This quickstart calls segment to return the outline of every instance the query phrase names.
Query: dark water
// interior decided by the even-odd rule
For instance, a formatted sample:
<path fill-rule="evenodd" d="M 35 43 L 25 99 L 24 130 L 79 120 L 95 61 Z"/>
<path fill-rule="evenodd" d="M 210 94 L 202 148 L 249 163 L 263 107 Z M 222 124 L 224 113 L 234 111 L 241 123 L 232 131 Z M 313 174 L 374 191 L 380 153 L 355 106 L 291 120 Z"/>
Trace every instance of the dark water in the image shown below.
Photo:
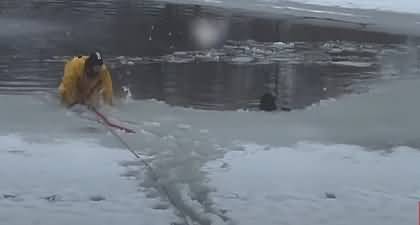
<path fill-rule="evenodd" d="M 342 28 L 325 27 L 321 25 L 302 24 L 289 24 L 287 20 L 264 16 L 254 13 L 191 5 L 179 5 L 137 0 L 104 1 L 16 0 L 2 0 L 0 6 L 0 94 L 30 94 L 34 92 L 55 90 L 61 79 L 64 61 L 74 55 L 84 54 L 96 49 L 102 50 L 111 69 L 117 96 L 124 96 L 128 89 L 134 99 L 153 99 L 163 100 L 169 104 L 208 109 L 229 110 L 245 108 L 255 108 L 261 95 L 269 91 L 278 96 L 277 105 L 287 108 L 301 108 L 327 98 L 335 97 L 348 93 L 365 91 L 370 84 L 379 80 L 412 76 L 419 72 L 419 43 L 412 37 Z"/>

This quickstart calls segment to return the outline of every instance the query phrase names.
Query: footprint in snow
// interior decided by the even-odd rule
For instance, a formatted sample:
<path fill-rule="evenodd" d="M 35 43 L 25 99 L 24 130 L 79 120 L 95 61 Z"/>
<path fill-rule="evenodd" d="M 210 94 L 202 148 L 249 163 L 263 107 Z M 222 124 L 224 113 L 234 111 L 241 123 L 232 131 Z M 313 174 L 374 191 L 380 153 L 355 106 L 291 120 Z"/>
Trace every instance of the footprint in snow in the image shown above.
<path fill-rule="evenodd" d="M 14 154 L 23 154 L 26 152 L 23 150 L 10 150 L 6 152 L 9 152 L 7 153 Z"/>
<path fill-rule="evenodd" d="M 223 162 L 223 164 L 219 167 L 224 169 L 229 168 L 229 164 L 225 162 Z"/>
<path fill-rule="evenodd" d="M 89 200 L 96 202 L 102 201 L 106 199 L 104 196 L 99 195 L 96 195 L 89 197 Z"/>
<path fill-rule="evenodd" d="M 3 194 L 3 198 L 8 199 L 13 199 L 17 197 L 17 195 L 13 194 Z"/>
<path fill-rule="evenodd" d="M 336 199 L 336 195 L 333 193 L 326 192 L 325 195 L 326 198 L 329 199 Z"/>
<path fill-rule="evenodd" d="M 62 198 L 58 195 L 53 195 L 45 197 L 42 198 L 50 202 L 54 202 L 62 200 Z"/>
<path fill-rule="evenodd" d="M 10 150 L 8 151 L 7 152 L 7 153 L 15 155 L 30 156 L 32 155 L 28 153 L 25 152 L 27 151 L 21 150 Z"/>
<path fill-rule="evenodd" d="M 6 199 L 17 202 L 23 201 L 24 199 L 19 197 L 18 195 L 12 194 L 4 194 L 1 196 L 5 199 Z"/>
<path fill-rule="evenodd" d="M 158 210 L 165 210 L 169 208 L 169 205 L 163 203 L 159 203 L 157 204 L 151 208 Z"/>

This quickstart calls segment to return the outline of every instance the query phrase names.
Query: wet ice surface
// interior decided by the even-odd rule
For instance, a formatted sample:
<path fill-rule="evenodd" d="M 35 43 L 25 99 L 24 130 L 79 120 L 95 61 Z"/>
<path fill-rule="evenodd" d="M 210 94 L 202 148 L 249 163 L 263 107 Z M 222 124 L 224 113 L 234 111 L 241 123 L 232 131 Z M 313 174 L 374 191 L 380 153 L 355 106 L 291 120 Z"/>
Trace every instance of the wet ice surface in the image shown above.
<path fill-rule="evenodd" d="M 2 161 L 0 166 L 2 181 L 0 185 L 0 215 L 0 224 L 73 224 L 77 223 L 86 224 L 140 224 L 168 224 L 172 221 L 177 221 L 176 217 L 161 210 L 152 210 L 153 205 L 157 204 L 153 199 L 147 198 L 143 192 L 139 192 L 135 181 L 121 178 L 121 174 L 125 172 L 124 167 L 119 166 L 118 162 L 130 159 L 128 155 L 114 149 L 105 148 L 97 144 L 95 140 L 74 140 L 49 138 L 44 144 L 26 140 L 27 136 L 15 135 L 0 136 L 1 143 L 0 154 Z M 10 154 L 10 149 L 16 149 L 30 155 L 22 155 Z"/>
<path fill-rule="evenodd" d="M 268 6 L 272 5 L 273 6 L 288 4 L 288 3 L 293 2 L 316 5 L 335 7 L 343 8 L 356 9 L 366 9 L 384 11 L 389 11 L 403 13 L 417 13 L 420 9 L 420 5 L 417 1 L 413 0 L 404 0 L 397 3 L 393 1 L 389 0 L 382 1 L 376 0 L 351 0 L 353 1 L 345 0 L 287 0 L 289 1 L 281 0 L 241 0 L 237 1 L 229 0 L 213 0 L 185 0 L 184 2 L 193 2 L 197 4 L 202 3 L 218 5 L 229 5 L 240 4 L 245 5 L 258 4 L 264 4 Z M 172 0 L 165 0 L 170 1 Z"/>
<path fill-rule="evenodd" d="M 420 33 L 416 30 L 419 17 L 418 12 L 420 5 L 414 0 L 405 0 L 397 3 L 392 1 L 381 1 L 371 0 L 367 1 L 361 0 L 354 1 L 338 0 L 242 0 L 238 1 L 232 0 L 215 1 L 201 0 L 185 0 L 181 1 L 169 0 L 161 0 L 159 1 L 181 4 L 193 4 L 244 10 L 248 13 L 252 13 L 274 15 L 281 18 L 286 18 L 291 24 L 303 21 L 311 23 L 342 27 L 351 27 L 357 30 L 359 29 L 363 30 L 367 28 L 370 30 L 380 31 L 384 31 L 396 34 L 406 34 L 419 35 Z"/>
<path fill-rule="evenodd" d="M 208 165 L 207 171 L 210 171 L 210 185 L 217 186 L 217 192 L 211 194 L 217 206 L 223 207 L 231 217 L 235 218 L 239 224 L 249 225 L 259 223 L 263 220 L 265 224 L 409 224 L 417 223 L 417 202 L 419 201 L 420 185 L 416 178 L 420 175 L 418 171 L 411 168 L 419 160 L 420 154 L 417 149 L 401 147 L 392 150 L 396 152 L 370 152 L 360 146 L 342 145 L 327 145 L 312 143 L 300 143 L 290 148 L 276 148 L 251 144 L 244 147 L 244 151 L 228 153 L 224 160 L 213 162 Z M 222 163 L 228 163 L 228 169 L 221 168 Z"/>
<path fill-rule="evenodd" d="M 128 100 L 113 109 L 102 109 L 111 119 L 137 130 L 135 135 L 118 132 L 131 148 L 143 155 L 158 177 L 157 182 L 142 162 L 135 160 L 109 132 L 94 121 L 83 119 L 56 107 L 54 99 L 31 96 L 1 96 L 2 101 L 11 100 L 8 108 L 2 110 L 2 157 L 6 160 L 1 166 L 3 181 L 0 186 L 2 211 L 8 212 L 1 218 L 11 224 L 39 221 L 43 224 L 52 221 L 48 215 L 67 222 L 117 223 L 138 224 L 183 222 L 176 209 L 181 210 L 194 221 L 200 224 L 252 224 L 257 221 L 273 224 L 283 223 L 350 224 L 354 221 L 391 224 L 396 221 L 410 225 L 415 219 L 414 214 L 420 186 L 416 178 L 419 174 L 411 168 L 419 156 L 417 136 L 419 107 L 413 106 L 410 99 L 416 98 L 419 80 L 411 79 L 384 83 L 363 94 L 346 96 L 332 101 L 326 101 L 303 110 L 273 113 L 238 111 L 209 111 L 170 106 L 162 102 Z M 12 216 L 27 211 L 35 212 L 24 218 Z M 335 195 L 335 199 L 326 198 L 327 193 Z M 172 197 L 170 202 L 165 195 L 169 192 Z"/>
<path fill-rule="evenodd" d="M 61 114 L 60 110 L 52 113 L 59 121 L 50 116 L 43 119 L 55 121 L 55 127 L 60 130 L 48 129 L 40 120 L 38 125 L 33 124 L 29 127 L 36 129 L 21 129 L 16 121 L 10 121 L 13 128 L 6 128 L 7 132 L 14 130 L 15 135 L 2 136 L 2 156 L 8 162 L 1 165 L 4 182 L 0 187 L 1 193 L 5 193 L 5 199 L 22 203 L 18 206 L 6 200 L 0 210 L 4 213 L 2 219 L 10 224 L 31 223 L 57 223 L 54 219 L 49 219 L 50 215 L 69 224 L 76 222 L 103 223 L 108 224 L 123 223 L 168 224 L 179 221 L 181 217 L 173 217 L 175 208 L 181 210 L 189 217 L 200 224 L 210 224 L 206 211 L 213 215 L 219 215 L 218 211 L 211 206 L 211 201 L 207 196 L 210 190 L 206 185 L 206 180 L 200 168 L 208 161 L 222 156 L 224 150 L 204 134 L 194 131 L 190 125 L 162 120 L 158 122 L 140 121 L 139 135 L 123 137 L 142 156 L 154 156 L 145 159 L 155 170 L 144 169 L 144 163 L 133 159 L 128 151 L 121 148 L 121 144 L 96 123 L 89 120 L 63 129 L 62 123 L 71 123 L 73 115 Z M 27 211 L 28 207 L 34 210 L 24 218 L 19 218 L 14 215 Z M 96 127 L 96 131 L 83 129 L 89 126 Z M 46 110 L 34 106 L 33 110 Z M 170 193 L 170 202 L 167 198 L 166 193 Z M 16 155 L 16 151 L 27 155 Z M 149 214 L 147 210 L 158 210 Z M 20 102 L 24 101 L 27 96 L 23 96 Z M 79 132 L 71 132 L 72 127 Z M 20 166 L 14 169 L 18 161 Z M 108 167 L 104 171 L 101 167 Z M 25 179 L 21 183 L 18 179 Z M 134 202 L 139 205 L 133 207 Z M 140 209 L 144 213 L 136 212 Z M 98 206 L 92 208 L 92 204 Z M 105 220 L 111 216 L 111 220 Z"/>
<path fill-rule="evenodd" d="M 354 0 L 350 1 L 346 0 L 291 0 L 293 1 L 302 3 L 320 5 L 331 6 L 335 6 L 349 8 L 371 9 L 383 11 L 391 11 L 403 13 L 417 13 L 420 9 L 420 4 L 413 0 L 404 0 L 397 3 L 393 1 L 387 0 L 386 1 L 370 0 L 365 1 L 363 0 Z M 263 2 L 275 4 L 281 2 L 277 0 L 263 0 L 260 2 Z"/>

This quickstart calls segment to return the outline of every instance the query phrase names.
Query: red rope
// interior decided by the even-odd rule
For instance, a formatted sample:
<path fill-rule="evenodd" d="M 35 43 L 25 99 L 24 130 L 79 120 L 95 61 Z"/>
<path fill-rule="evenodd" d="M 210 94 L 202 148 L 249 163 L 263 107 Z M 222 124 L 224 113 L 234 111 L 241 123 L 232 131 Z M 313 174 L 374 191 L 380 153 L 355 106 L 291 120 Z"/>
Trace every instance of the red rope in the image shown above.
<path fill-rule="evenodd" d="M 113 123 L 110 121 L 102 114 L 93 107 L 90 107 L 90 109 L 94 112 L 95 112 L 96 115 L 101 118 L 103 122 L 107 124 L 108 126 L 122 130 L 127 133 L 137 133 L 134 130 L 124 127 L 121 126 Z"/>

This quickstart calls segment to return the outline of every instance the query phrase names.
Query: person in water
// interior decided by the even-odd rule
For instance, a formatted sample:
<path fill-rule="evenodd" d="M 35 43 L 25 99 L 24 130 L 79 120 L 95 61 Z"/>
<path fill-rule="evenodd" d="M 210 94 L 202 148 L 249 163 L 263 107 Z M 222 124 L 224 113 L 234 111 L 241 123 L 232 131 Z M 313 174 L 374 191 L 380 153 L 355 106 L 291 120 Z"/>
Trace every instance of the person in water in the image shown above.
<path fill-rule="evenodd" d="M 259 105 L 259 109 L 263 111 L 273 111 L 277 110 L 276 99 L 276 98 L 273 94 L 269 93 L 266 93 L 260 97 Z"/>
<path fill-rule="evenodd" d="M 113 91 L 111 75 L 103 60 L 102 54 L 99 52 L 95 52 L 87 56 L 78 56 L 73 58 L 66 62 L 64 69 L 64 74 L 61 82 L 58 88 L 61 102 L 65 106 L 70 107 L 76 104 L 80 104 L 90 106 L 97 106 L 102 102 L 112 106 L 113 102 Z"/>

